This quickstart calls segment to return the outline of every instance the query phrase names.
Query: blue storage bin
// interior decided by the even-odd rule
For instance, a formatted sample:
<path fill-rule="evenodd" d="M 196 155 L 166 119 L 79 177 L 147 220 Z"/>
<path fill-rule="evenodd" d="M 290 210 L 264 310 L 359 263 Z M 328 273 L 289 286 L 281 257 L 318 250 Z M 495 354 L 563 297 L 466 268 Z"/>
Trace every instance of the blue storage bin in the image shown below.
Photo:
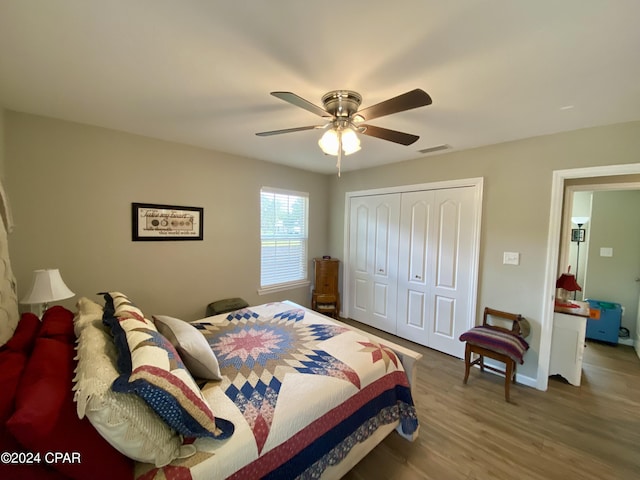
<path fill-rule="evenodd" d="M 598 320 L 592 319 L 587 319 L 586 338 L 603 341 L 613 344 L 617 344 L 621 322 L 622 308 L 620 304 L 605 301 L 588 299 L 590 308 L 600 310 L 600 317 Z"/>

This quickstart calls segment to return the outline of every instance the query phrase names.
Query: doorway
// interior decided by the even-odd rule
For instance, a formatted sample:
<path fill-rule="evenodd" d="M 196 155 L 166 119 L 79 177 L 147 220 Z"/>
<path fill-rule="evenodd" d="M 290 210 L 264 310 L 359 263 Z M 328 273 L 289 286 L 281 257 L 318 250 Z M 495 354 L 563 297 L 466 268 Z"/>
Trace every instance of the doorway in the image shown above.
<path fill-rule="evenodd" d="M 587 298 L 622 305 L 622 331 L 627 332 L 627 336 L 619 339 L 619 343 L 633 346 L 633 339 L 637 338 L 638 331 L 636 323 L 638 315 L 640 264 L 640 218 L 637 214 L 640 204 L 640 182 L 602 183 L 603 179 L 592 179 L 594 183 L 574 185 L 570 180 L 565 190 L 566 204 L 564 216 L 572 219 L 572 234 L 576 228 L 574 219 L 579 216 L 585 222 L 582 228 L 586 232 L 584 242 L 576 243 L 571 235 L 563 234 L 564 243 L 561 245 L 560 266 L 571 265 L 578 284 L 582 287 L 582 291 L 574 292 L 574 299 L 582 300 Z"/>
<path fill-rule="evenodd" d="M 555 286 L 560 258 L 562 233 L 569 228 L 570 218 L 563 214 L 563 206 L 565 202 L 565 188 L 567 183 L 572 180 L 592 183 L 599 177 L 606 178 L 619 185 L 636 181 L 640 172 L 640 164 L 626 164 L 583 168 L 564 170 L 558 170 L 553 172 L 551 195 L 550 220 L 548 234 L 544 295 L 542 301 L 544 305 L 542 319 L 540 352 L 537 382 L 537 389 L 546 390 L 548 386 L 548 380 L 553 324 L 553 314 L 555 295 Z M 636 351 L 640 348 L 636 339 Z"/>

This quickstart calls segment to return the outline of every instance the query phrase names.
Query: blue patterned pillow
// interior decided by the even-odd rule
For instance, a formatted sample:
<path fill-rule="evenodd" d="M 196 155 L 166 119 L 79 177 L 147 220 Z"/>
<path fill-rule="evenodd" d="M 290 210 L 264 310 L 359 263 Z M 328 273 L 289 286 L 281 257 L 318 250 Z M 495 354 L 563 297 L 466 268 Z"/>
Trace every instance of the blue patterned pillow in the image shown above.
<path fill-rule="evenodd" d="M 111 329 L 118 352 L 118 367 L 121 375 L 113 382 L 112 389 L 117 392 L 134 393 L 141 397 L 167 424 L 185 437 L 213 437 L 219 439 L 229 438 L 235 429 L 231 422 L 216 417 L 207 403 L 198 387 L 171 343 L 158 332 L 153 322 L 145 318 L 141 311 L 131 303 L 126 296 L 118 292 L 109 292 L 104 295 L 106 302 L 103 321 Z"/>

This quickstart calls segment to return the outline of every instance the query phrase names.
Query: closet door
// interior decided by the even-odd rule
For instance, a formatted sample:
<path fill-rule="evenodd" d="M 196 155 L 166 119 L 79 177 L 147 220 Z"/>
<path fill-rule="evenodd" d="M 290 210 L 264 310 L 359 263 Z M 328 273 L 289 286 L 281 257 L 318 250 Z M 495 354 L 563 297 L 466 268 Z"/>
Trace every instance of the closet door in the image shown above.
<path fill-rule="evenodd" d="M 473 187 L 456 188 L 406 193 L 402 194 L 399 262 L 398 273 L 398 312 L 397 335 L 460 358 L 464 355 L 464 344 L 457 339 L 473 323 L 470 308 L 471 275 L 473 271 L 473 243 L 476 219 Z"/>
<path fill-rule="evenodd" d="M 385 194 L 352 198 L 350 207 L 349 260 L 349 293 L 350 317 L 379 329 L 392 333 L 396 331 L 397 263 L 399 226 L 400 194 Z"/>
<path fill-rule="evenodd" d="M 431 317 L 431 287 L 433 272 L 432 266 L 435 262 L 435 229 L 434 200 L 435 192 L 431 190 L 406 193 L 402 195 L 401 210 L 400 242 L 402 246 L 399 253 L 398 294 L 397 311 L 398 309 L 397 334 L 402 337 L 429 347 L 429 337 Z"/>

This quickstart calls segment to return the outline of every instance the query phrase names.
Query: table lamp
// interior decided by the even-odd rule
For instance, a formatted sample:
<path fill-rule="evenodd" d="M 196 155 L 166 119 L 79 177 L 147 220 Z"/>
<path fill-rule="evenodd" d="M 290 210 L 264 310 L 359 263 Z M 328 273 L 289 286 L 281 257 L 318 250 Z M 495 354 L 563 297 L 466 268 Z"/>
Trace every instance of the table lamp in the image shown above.
<path fill-rule="evenodd" d="M 574 275 L 570 273 L 570 266 L 568 272 L 561 274 L 556 283 L 556 288 L 561 289 L 560 294 L 558 299 L 561 306 L 570 307 L 578 307 L 580 306 L 569 301 L 569 292 L 582 291 L 582 289 L 579 284 L 578 284 Z"/>
<path fill-rule="evenodd" d="M 25 304 L 40 304 L 40 310 L 38 315 L 39 319 L 47 309 L 50 303 L 56 301 L 73 297 L 75 295 L 66 285 L 62 279 L 58 269 L 40 269 L 34 271 L 33 283 L 31 288 L 28 293 L 24 296 L 20 303 Z"/>

